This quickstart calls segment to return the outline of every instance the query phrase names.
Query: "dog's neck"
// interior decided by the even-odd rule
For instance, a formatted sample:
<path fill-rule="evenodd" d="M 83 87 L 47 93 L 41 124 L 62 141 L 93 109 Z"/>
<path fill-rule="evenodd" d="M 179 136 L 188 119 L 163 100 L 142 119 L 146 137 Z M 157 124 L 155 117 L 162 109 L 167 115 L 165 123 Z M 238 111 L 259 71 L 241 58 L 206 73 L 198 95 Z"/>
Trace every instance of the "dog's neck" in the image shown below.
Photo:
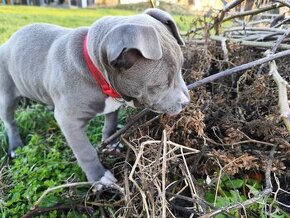
<path fill-rule="evenodd" d="M 102 73 L 98 68 L 93 62 L 89 55 L 88 51 L 87 38 L 88 40 L 87 34 L 84 39 L 83 46 L 83 54 L 85 62 L 92 76 L 100 86 L 102 91 L 104 94 L 114 98 L 121 98 L 120 94 L 114 89 L 113 89 L 105 78 Z"/>

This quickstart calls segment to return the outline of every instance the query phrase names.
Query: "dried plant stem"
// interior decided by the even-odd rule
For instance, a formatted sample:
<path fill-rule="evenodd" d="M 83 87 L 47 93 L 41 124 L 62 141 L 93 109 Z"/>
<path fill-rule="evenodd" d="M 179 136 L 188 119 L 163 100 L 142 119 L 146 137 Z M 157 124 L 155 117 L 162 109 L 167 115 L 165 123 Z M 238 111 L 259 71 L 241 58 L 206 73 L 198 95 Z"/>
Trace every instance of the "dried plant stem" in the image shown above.
<path fill-rule="evenodd" d="M 220 42 L 222 45 L 226 40 L 230 42 L 239 43 L 244 46 L 246 46 L 258 48 L 272 48 L 275 44 L 275 42 L 268 42 L 252 41 L 240 39 L 228 38 L 221 36 L 211 36 L 210 39 L 216 41 Z M 288 50 L 290 49 L 290 45 L 286 44 L 280 44 L 279 43 L 278 48 L 284 50 Z M 224 48 L 223 49 L 224 51 Z"/>
<path fill-rule="evenodd" d="M 151 8 L 155 8 L 155 2 L 154 4 L 155 1 L 153 0 L 149 0 L 149 3 Z"/>
<path fill-rule="evenodd" d="M 145 208 L 146 214 L 148 218 L 150 217 L 149 208 L 148 203 L 147 205 L 146 195 L 145 193 L 135 180 L 133 177 L 134 174 L 142 156 L 144 152 L 145 145 L 149 145 L 153 143 L 158 143 L 158 142 L 154 140 L 151 140 L 141 143 L 140 147 L 139 152 L 136 157 L 136 159 L 129 176 L 129 180 L 136 186 L 138 190 L 141 195 L 143 203 L 143 205 Z"/>
<path fill-rule="evenodd" d="M 272 54 L 276 53 L 276 52 L 278 48 L 286 37 L 290 34 L 290 30 L 287 30 L 283 35 L 279 36 L 279 37 L 276 42 L 272 47 L 271 52 Z M 258 74 L 260 74 L 266 63 L 262 64 L 259 68 Z"/>
<path fill-rule="evenodd" d="M 101 146 L 104 147 L 109 144 L 117 138 L 133 125 L 139 120 L 146 114 L 147 114 L 149 110 L 147 109 L 143 109 L 142 111 L 137 114 L 131 119 L 130 120 L 124 127 L 120 129 L 112 135 L 107 139 L 102 142 Z"/>
<path fill-rule="evenodd" d="M 66 188 L 68 187 L 85 186 L 90 186 L 94 184 L 90 182 L 80 182 L 76 183 L 70 183 L 49 188 L 45 191 L 43 193 L 39 198 L 34 204 L 34 206 L 30 209 L 33 210 L 39 206 L 45 196 L 49 193 L 58 189 Z"/>
<path fill-rule="evenodd" d="M 89 182 L 79 182 L 77 183 L 70 183 L 57 186 L 50 188 L 49 188 L 45 191 L 43 193 L 39 198 L 34 204 L 31 210 L 35 210 L 40 204 L 46 195 L 56 190 L 64 188 L 80 186 L 95 186 L 101 183 L 97 182 L 93 182 L 95 183 Z M 121 192 L 119 193 L 124 193 L 123 189 L 116 184 L 112 184 L 111 187 L 119 191 Z"/>
<path fill-rule="evenodd" d="M 290 50 L 285 50 L 287 51 L 284 51 L 274 54 L 268 56 L 251 62 L 223 71 L 200 80 L 193 83 L 187 86 L 189 89 L 193 89 L 208 83 L 212 82 L 216 80 L 233 74 L 239 72 L 253 67 L 282 57 L 289 56 L 290 54 Z"/>
<path fill-rule="evenodd" d="M 227 38 L 223 37 L 225 38 L 221 39 L 221 45 L 224 55 L 224 60 L 227 61 L 229 60 L 228 51 L 226 42 L 227 40 Z"/>
<path fill-rule="evenodd" d="M 290 34 L 290 30 L 288 29 L 285 33 L 278 38 L 275 44 L 272 48 L 271 52 L 273 53 L 277 52 L 276 51 L 279 47 L 285 38 Z"/>
<path fill-rule="evenodd" d="M 213 26 L 215 29 L 216 34 L 220 33 L 219 32 L 219 27 L 221 23 L 222 22 L 223 22 L 224 17 L 226 13 L 227 12 L 238 5 L 239 5 L 244 1 L 246 0 L 235 0 L 233 1 L 232 1 L 226 4 L 215 19 Z"/>
<path fill-rule="evenodd" d="M 263 7 L 256 9 L 248 11 L 238 13 L 225 18 L 220 22 L 225 22 L 233 19 L 238 17 L 242 17 L 250 15 L 254 15 L 267 11 L 277 8 L 279 8 L 284 6 L 283 4 L 275 3 L 274 4 Z"/>
<path fill-rule="evenodd" d="M 166 159 L 167 153 L 167 139 L 166 130 L 163 130 L 162 138 L 163 144 L 163 153 L 162 170 L 162 217 L 165 218 L 166 218 L 167 205 L 166 194 L 166 181 L 167 163 L 167 157 Z"/>
<path fill-rule="evenodd" d="M 277 69 L 277 65 L 276 65 L 275 61 L 273 61 L 269 63 L 270 70 L 270 74 L 275 82 L 278 88 L 278 92 L 279 106 L 281 117 L 290 135 L 290 109 L 288 101 L 287 91 L 287 87 L 290 87 L 288 83 L 282 78 Z"/>
<path fill-rule="evenodd" d="M 275 1 L 280 3 L 288 7 L 290 7 L 290 2 L 287 0 L 275 0 Z"/>

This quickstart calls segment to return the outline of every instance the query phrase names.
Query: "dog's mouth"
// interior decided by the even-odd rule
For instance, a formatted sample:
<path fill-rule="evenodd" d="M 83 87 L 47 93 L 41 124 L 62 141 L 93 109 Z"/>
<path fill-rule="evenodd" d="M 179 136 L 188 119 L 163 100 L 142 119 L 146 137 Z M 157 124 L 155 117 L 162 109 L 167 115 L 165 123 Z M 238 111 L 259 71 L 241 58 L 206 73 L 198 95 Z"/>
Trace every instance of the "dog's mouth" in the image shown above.
<path fill-rule="evenodd" d="M 151 104 L 151 105 L 144 102 L 144 103 L 139 101 L 138 99 L 131 97 L 126 97 L 128 98 L 124 98 L 124 99 L 128 105 L 134 107 L 139 108 L 144 107 L 142 108 L 146 108 L 156 113 L 165 113 L 170 116 L 174 116 L 178 115 L 181 111 L 182 109 L 182 105 L 178 103 L 168 108 L 162 108 L 162 105 L 155 104 Z"/>
<path fill-rule="evenodd" d="M 156 112 L 157 113 L 165 113 L 170 116 L 175 116 L 179 114 L 182 110 L 182 106 L 181 104 L 178 104 L 174 105 L 168 108 L 161 108 L 154 105 L 150 107 L 146 107 L 152 111 Z"/>

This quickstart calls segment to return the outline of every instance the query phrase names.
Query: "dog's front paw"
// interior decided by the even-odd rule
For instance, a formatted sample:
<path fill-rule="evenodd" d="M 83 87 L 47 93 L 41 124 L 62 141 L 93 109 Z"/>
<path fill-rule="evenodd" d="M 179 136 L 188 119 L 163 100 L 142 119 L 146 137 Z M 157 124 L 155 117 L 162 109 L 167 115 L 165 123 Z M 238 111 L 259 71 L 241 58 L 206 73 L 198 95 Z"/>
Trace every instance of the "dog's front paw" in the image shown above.
<path fill-rule="evenodd" d="M 114 185 L 117 180 L 109 170 L 108 170 L 104 173 L 104 177 L 103 175 L 99 181 L 98 181 L 96 186 L 97 190 L 101 190 L 104 186 L 107 187 Z"/>
<path fill-rule="evenodd" d="M 122 152 L 121 151 L 124 147 L 122 143 L 118 142 L 117 143 L 109 144 L 103 149 L 103 152 L 108 152 L 106 151 L 110 152 L 114 151 L 118 152 Z"/>
<path fill-rule="evenodd" d="M 13 159 L 14 158 L 16 157 L 16 154 L 14 150 L 8 152 L 8 156 Z"/>

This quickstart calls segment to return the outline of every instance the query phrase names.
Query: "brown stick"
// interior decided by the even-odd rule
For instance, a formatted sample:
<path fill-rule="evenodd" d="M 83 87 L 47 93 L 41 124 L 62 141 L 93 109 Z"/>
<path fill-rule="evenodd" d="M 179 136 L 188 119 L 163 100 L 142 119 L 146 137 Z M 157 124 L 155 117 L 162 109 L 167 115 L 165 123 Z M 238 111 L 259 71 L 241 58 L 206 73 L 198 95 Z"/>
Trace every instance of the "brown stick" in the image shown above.
<path fill-rule="evenodd" d="M 264 42 L 250 41 L 239 39 L 227 38 L 220 36 L 211 36 L 210 39 L 216 41 L 220 42 L 221 43 L 226 39 L 228 41 L 236 43 L 240 43 L 240 45 L 241 45 L 258 48 L 272 48 L 277 43 L 269 42 Z M 290 49 L 290 45 L 288 44 L 279 44 L 278 47 L 279 48 L 283 50 L 287 50 Z"/>
<path fill-rule="evenodd" d="M 277 66 L 275 61 L 271 61 L 273 62 L 269 62 L 270 73 L 268 74 L 272 75 L 273 79 L 275 82 L 277 86 L 278 90 L 278 95 L 279 103 L 278 101 L 281 117 L 290 135 L 290 109 L 288 101 L 287 91 L 287 87 L 289 87 L 289 85 L 281 76 L 278 71 Z"/>
<path fill-rule="evenodd" d="M 276 0 L 276 2 L 278 2 L 288 7 L 290 7 L 290 2 L 286 0 Z"/>
<path fill-rule="evenodd" d="M 226 70 L 210 76 L 195 82 L 187 86 L 189 90 L 190 89 L 194 89 L 202 85 L 212 82 L 216 80 L 233 74 L 239 72 L 267 62 L 283 57 L 290 55 L 290 50 L 286 50 L 269 56 L 267 57 L 262 58 L 255 61 L 250 62 L 233 68 L 229 69 Z"/>
<path fill-rule="evenodd" d="M 149 3 L 151 8 L 155 8 L 155 4 L 153 0 L 149 0 Z"/>
<path fill-rule="evenodd" d="M 146 114 L 147 114 L 149 110 L 147 109 L 143 109 L 142 111 L 137 114 L 123 127 L 117 131 L 112 135 L 101 143 L 101 147 L 104 147 L 109 144 L 117 138 L 126 131 Z"/>
<path fill-rule="evenodd" d="M 224 17 L 226 13 L 227 12 L 238 5 L 242 3 L 245 0 L 237 0 L 230 2 L 224 6 L 224 7 L 221 11 L 219 15 L 215 18 L 213 26 L 214 26 L 216 34 L 219 34 L 219 27 L 220 25 L 223 21 Z"/>
<path fill-rule="evenodd" d="M 286 37 L 290 34 L 290 30 L 287 30 L 284 34 L 280 36 L 272 47 L 271 52 L 272 54 L 276 53 L 277 50 Z M 259 74 L 260 74 L 265 66 L 266 63 L 265 63 L 263 64 L 259 67 L 258 75 Z"/>
<path fill-rule="evenodd" d="M 223 71 L 200 80 L 188 85 L 188 89 L 194 89 L 201 86 L 214 81 L 221 78 L 228 76 L 253 67 L 276 59 L 290 55 L 290 50 L 286 50 L 257 60 Z M 117 138 L 144 116 L 150 110 L 146 109 L 143 109 L 143 110 L 133 117 L 126 125 L 111 136 L 102 143 L 101 146 L 106 146 Z"/>
<path fill-rule="evenodd" d="M 242 17 L 250 15 L 255 15 L 263 12 L 268 11 L 272 9 L 283 7 L 284 5 L 278 3 L 274 3 L 274 4 L 259 8 L 260 9 L 256 9 L 249 11 L 247 11 L 235 14 L 231 16 L 225 18 L 220 22 L 225 22 L 233 19 L 238 17 Z"/>

